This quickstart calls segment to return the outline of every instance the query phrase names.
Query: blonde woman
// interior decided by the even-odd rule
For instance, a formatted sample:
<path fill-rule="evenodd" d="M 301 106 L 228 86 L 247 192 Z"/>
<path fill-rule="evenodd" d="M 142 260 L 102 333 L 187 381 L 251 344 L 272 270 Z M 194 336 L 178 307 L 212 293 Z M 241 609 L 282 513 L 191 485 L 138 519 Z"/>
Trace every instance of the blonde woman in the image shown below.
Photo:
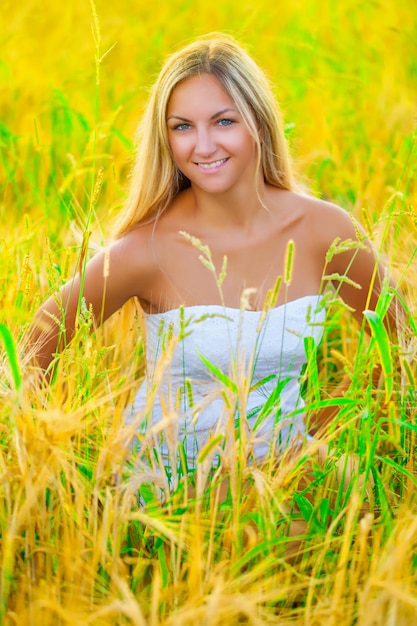
<path fill-rule="evenodd" d="M 375 309 L 385 278 L 385 270 L 378 263 L 374 252 L 343 209 L 297 191 L 278 107 L 267 79 L 255 62 L 231 37 L 211 36 L 199 40 L 172 55 L 166 62 L 152 90 L 140 128 L 137 153 L 128 200 L 121 215 L 115 241 L 86 264 L 85 269 L 45 303 L 36 314 L 33 330 L 39 367 L 47 370 L 56 351 L 71 340 L 82 297 L 99 325 L 132 298 L 137 299 L 143 312 L 146 332 L 147 374 L 127 417 L 141 429 L 155 434 L 151 442 L 165 464 L 192 466 L 211 440 L 226 466 L 234 445 L 228 437 L 231 423 L 237 430 L 245 458 L 258 463 L 308 439 L 298 378 L 306 361 L 305 339 L 319 344 L 324 321 L 323 274 L 334 276 L 335 289 L 360 321 L 364 309 Z M 392 304 L 386 315 L 386 325 L 395 330 L 395 308 Z M 333 255 L 327 254 L 336 241 L 350 243 Z M 55 320 L 64 320 L 64 333 Z"/>

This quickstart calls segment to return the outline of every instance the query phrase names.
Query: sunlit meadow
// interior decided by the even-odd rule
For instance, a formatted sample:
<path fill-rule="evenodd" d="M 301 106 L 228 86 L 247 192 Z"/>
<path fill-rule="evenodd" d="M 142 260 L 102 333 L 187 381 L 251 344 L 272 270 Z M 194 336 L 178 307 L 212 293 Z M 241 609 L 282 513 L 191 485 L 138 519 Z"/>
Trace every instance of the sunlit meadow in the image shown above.
<path fill-rule="evenodd" d="M 179 0 L 158 4 L 138 0 L 111 2 L 29 0 L 19 3 L 3 0 L 0 6 L 0 217 L 0 344 L 0 623 L 20 626 L 69 624 L 158 626 L 304 624 L 308 626 L 406 626 L 417 623 L 416 372 L 417 231 L 415 118 L 417 103 L 417 4 L 390 0 L 320 0 L 195 2 Z M 335 460 L 343 453 L 355 454 L 359 464 L 346 491 L 334 487 L 332 467 L 313 467 L 313 485 L 303 491 L 297 478 L 301 466 L 283 462 L 274 470 L 247 466 L 237 454 L 231 469 L 228 498 L 221 500 L 208 464 L 216 444 L 206 450 L 196 471 L 194 496 L 181 484 L 170 493 L 162 476 L 145 469 L 125 444 L 132 434 L 122 418 L 143 373 L 140 313 L 131 305 L 93 334 L 87 310 L 80 319 L 76 339 L 62 355 L 50 388 L 40 388 L 24 354 L 24 337 L 36 308 L 107 240 L 126 193 L 135 129 L 151 84 L 167 54 L 195 36 L 211 31 L 227 31 L 243 42 L 270 77 L 284 113 L 286 129 L 301 181 L 314 194 L 340 204 L 358 219 L 400 286 L 408 317 L 398 342 L 389 344 L 379 314 L 368 319 L 370 335 L 353 323 L 341 303 L 330 303 L 324 339 L 316 356 L 312 347 L 304 388 L 310 414 L 326 405 L 340 410 L 322 440 Z M 292 520 L 306 523 L 299 544 L 290 543 L 287 531 Z M 333 399 L 330 393 L 345 376 L 346 390 Z"/>

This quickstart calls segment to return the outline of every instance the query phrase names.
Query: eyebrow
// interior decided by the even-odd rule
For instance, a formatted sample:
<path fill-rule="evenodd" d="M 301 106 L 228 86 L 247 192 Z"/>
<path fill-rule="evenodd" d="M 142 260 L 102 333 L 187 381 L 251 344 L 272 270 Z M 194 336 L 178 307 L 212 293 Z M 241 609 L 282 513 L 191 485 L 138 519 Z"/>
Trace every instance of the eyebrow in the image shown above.
<path fill-rule="evenodd" d="M 209 118 L 212 120 L 228 112 L 235 112 L 236 114 L 236 110 L 232 108 L 229 107 L 217 112 Z M 174 118 L 188 123 L 192 121 L 184 117 L 175 114 L 171 114 L 167 119 L 167 121 L 173 118 Z"/>

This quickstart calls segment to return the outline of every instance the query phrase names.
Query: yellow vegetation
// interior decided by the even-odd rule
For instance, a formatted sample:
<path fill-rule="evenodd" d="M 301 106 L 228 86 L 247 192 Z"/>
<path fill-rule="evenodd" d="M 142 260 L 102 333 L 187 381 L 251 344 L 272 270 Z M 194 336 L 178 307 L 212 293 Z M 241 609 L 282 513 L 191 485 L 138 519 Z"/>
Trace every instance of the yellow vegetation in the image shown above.
<path fill-rule="evenodd" d="M 81 625 L 218 626 L 222 625 L 405 626 L 417 623 L 416 406 L 417 377 L 415 359 L 417 280 L 416 146 L 417 14 L 414 2 L 339 0 L 240 1 L 176 0 L 160 4 L 138 0 L 53 2 L 49 0 L 2 1 L 0 27 L 0 216 L 2 227 L 0 242 L 1 347 L 0 378 L 0 623 L 20 626 Z M 375 483 L 372 502 L 356 487 L 349 498 L 334 492 L 324 468 L 315 468 L 316 484 L 310 498 L 299 492 L 298 467 L 282 466 L 278 472 L 236 464 L 231 473 L 229 494 L 223 503 L 204 457 L 195 475 L 198 499 L 191 497 L 185 483 L 169 494 L 164 477 L 140 464 L 124 447 L 123 410 L 137 387 L 142 368 L 142 347 L 137 310 L 129 306 L 90 337 L 88 312 L 81 321 L 77 339 L 61 357 L 56 379 L 49 389 L 41 389 L 25 366 L 20 345 L 38 303 L 75 272 L 82 254 L 92 254 L 110 234 L 112 219 L 123 203 L 136 126 L 150 86 L 165 55 L 197 35 L 216 30 L 232 33 L 247 47 L 272 80 L 285 115 L 286 128 L 299 174 L 312 191 L 345 207 L 359 220 L 398 280 L 409 306 L 408 354 L 398 345 L 387 355 L 377 335 L 368 341 L 336 303 L 319 355 L 320 368 L 312 371 L 306 391 L 313 410 L 328 398 L 325 390 L 345 373 L 351 380 L 336 426 L 325 439 L 334 456 L 353 450 L 360 460 L 362 472 Z M 287 560 L 289 523 L 294 517 L 308 523 L 298 558 Z M 371 389 L 372 370 L 380 364 L 386 375 L 395 359 L 402 371 L 387 394 L 383 375 L 379 390 Z M 218 441 L 205 451 L 208 460 Z"/>

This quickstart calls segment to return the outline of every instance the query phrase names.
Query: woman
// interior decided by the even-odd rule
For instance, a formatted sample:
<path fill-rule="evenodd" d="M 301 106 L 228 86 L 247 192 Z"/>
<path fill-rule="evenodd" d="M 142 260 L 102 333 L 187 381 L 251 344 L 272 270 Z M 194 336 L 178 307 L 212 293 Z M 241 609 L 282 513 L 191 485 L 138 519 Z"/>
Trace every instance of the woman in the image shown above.
<path fill-rule="evenodd" d="M 360 321 L 365 308 L 374 309 L 386 275 L 368 243 L 343 209 L 297 192 L 278 108 L 266 77 L 245 51 L 231 38 L 220 36 L 200 39 L 168 58 L 154 86 L 140 128 L 140 139 L 128 202 L 121 216 L 116 241 L 92 259 L 81 272 L 38 310 L 34 326 L 38 364 L 46 370 L 57 347 L 62 348 L 72 337 L 82 297 L 99 325 L 132 298 L 137 298 L 144 313 L 147 341 L 147 376 L 128 415 L 138 430 L 154 433 L 148 440 L 164 461 L 175 468 L 179 458 L 188 466 L 216 443 L 226 465 L 229 453 L 237 440 L 246 458 L 262 462 L 269 453 L 276 455 L 306 438 L 298 378 L 306 359 L 304 341 L 319 342 L 324 318 L 323 292 L 329 281 Z M 392 304 L 385 321 L 390 328 L 395 329 L 395 310 Z M 226 438 L 230 422 L 235 426 L 232 438 Z M 65 331 L 61 331 L 57 321 L 63 318 Z"/>

